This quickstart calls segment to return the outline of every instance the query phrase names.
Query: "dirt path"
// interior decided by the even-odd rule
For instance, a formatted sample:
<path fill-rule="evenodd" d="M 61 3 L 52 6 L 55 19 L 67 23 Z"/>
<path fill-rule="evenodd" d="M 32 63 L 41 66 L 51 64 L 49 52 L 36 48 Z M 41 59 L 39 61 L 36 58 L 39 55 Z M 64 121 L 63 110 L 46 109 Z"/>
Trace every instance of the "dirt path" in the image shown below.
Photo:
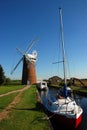
<path fill-rule="evenodd" d="M 22 89 L 16 90 L 9 92 L 8 92 L 4 94 L 0 94 L 0 97 L 7 96 L 7 95 L 19 92 L 23 91 L 29 88 L 31 86 L 27 86 Z"/>
<path fill-rule="evenodd" d="M 18 103 L 20 102 L 22 93 L 26 90 L 29 89 L 30 86 L 28 86 L 24 87 L 24 88 L 20 90 L 16 90 L 11 92 L 9 92 L 5 94 L 0 95 L 0 97 L 8 95 L 13 93 L 20 92 L 18 94 L 10 104 L 4 109 L 3 110 L 0 114 L 0 121 L 1 121 L 9 116 L 9 113 L 14 106 Z"/>

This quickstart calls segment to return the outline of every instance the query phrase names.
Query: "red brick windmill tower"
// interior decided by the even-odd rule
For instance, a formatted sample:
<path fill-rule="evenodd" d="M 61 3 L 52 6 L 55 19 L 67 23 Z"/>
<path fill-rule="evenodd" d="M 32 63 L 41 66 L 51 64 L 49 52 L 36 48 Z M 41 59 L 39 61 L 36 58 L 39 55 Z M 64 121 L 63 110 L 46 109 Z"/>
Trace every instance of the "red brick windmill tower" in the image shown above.
<path fill-rule="evenodd" d="M 36 82 L 36 72 L 35 65 L 37 58 L 37 52 L 35 51 L 32 52 L 32 54 L 28 54 L 33 45 L 36 43 L 37 39 L 34 39 L 29 46 L 25 52 L 24 54 L 21 50 L 20 51 L 17 47 L 17 49 L 22 55 L 22 57 L 12 71 L 11 74 L 13 73 L 20 63 L 22 61 L 23 61 L 23 65 L 22 76 L 22 82 L 23 86 L 25 84 L 35 84 Z"/>

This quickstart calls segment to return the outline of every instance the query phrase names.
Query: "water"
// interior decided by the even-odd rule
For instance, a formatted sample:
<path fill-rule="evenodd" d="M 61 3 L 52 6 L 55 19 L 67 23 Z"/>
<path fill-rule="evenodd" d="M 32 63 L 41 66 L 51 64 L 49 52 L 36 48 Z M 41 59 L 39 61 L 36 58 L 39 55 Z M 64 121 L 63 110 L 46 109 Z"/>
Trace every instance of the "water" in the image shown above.
<path fill-rule="evenodd" d="M 76 102 L 79 100 L 79 103 L 80 105 L 83 109 L 83 118 L 81 123 L 78 128 L 74 129 L 67 129 L 69 128 L 61 124 L 57 121 L 51 118 L 50 119 L 51 122 L 53 127 L 53 130 L 65 130 L 63 129 L 70 130 L 87 130 L 87 97 L 82 96 L 78 95 L 74 95 Z M 56 89 L 49 89 L 46 91 L 39 91 L 39 93 L 41 97 L 43 104 L 45 104 L 47 95 L 48 92 L 53 95 L 55 95 L 56 94 L 58 90 Z"/>

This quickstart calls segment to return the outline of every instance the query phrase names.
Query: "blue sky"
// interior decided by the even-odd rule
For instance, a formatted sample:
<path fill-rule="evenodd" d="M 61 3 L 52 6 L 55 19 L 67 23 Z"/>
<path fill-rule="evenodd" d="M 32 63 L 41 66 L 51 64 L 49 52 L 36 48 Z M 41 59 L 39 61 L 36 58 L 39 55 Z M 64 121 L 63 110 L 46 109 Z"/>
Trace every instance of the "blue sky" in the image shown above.
<path fill-rule="evenodd" d="M 22 55 L 20 54 L 16 51 L 16 47 L 20 48 L 24 52 L 28 46 L 31 41 L 32 40 L 36 37 L 40 38 L 39 39 L 39 42 L 34 45 L 30 52 L 30 54 L 33 50 L 37 50 L 38 55 L 38 59 L 36 64 L 36 68 L 37 78 L 48 78 L 55 75 L 62 76 L 62 67 L 61 69 L 62 64 L 58 64 L 54 65 L 51 63 L 57 61 L 60 59 L 59 54 L 59 44 L 60 38 L 59 36 L 60 32 L 59 13 L 59 9 L 57 8 L 61 7 L 62 9 L 63 21 L 64 30 L 64 34 L 65 48 L 67 57 L 67 61 L 69 65 L 69 72 L 67 68 L 67 75 L 71 77 L 86 78 L 87 78 L 87 60 L 86 62 L 87 56 L 87 0 L 0 0 L 0 63 L 3 67 L 6 76 L 11 78 L 14 79 L 21 79 L 22 71 L 22 61 L 21 63 L 12 75 L 10 73 L 13 68 L 19 60 L 20 59 Z"/>

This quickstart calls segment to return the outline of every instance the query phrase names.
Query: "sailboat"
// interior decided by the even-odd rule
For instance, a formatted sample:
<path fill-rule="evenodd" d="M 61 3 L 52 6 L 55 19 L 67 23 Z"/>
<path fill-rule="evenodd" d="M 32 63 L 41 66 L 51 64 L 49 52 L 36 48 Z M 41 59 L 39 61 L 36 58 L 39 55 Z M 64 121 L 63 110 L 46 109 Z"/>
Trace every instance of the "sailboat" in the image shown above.
<path fill-rule="evenodd" d="M 68 93 L 68 88 L 66 82 L 66 63 L 65 56 L 64 41 L 63 27 L 62 20 L 62 10 L 60 7 L 59 11 L 60 15 L 60 25 L 61 29 L 62 43 L 62 48 L 63 60 L 62 64 L 63 63 L 64 80 L 64 87 L 60 89 L 58 93 L 56 94 L 58 95 L 53 96 L 55 95 L 48 94 L 46 98 L 47 98 L 47 103 L 46 101 L 45 106 L 49 113 L 50 113 L 56 118 L 56 122 L 57 120 L 64 124 L 73 128 L 77 128 L 80 124 L 82 120 L 82 116 L 83 110 L 76 102 L 73 97 L 71 97 Z"/>

